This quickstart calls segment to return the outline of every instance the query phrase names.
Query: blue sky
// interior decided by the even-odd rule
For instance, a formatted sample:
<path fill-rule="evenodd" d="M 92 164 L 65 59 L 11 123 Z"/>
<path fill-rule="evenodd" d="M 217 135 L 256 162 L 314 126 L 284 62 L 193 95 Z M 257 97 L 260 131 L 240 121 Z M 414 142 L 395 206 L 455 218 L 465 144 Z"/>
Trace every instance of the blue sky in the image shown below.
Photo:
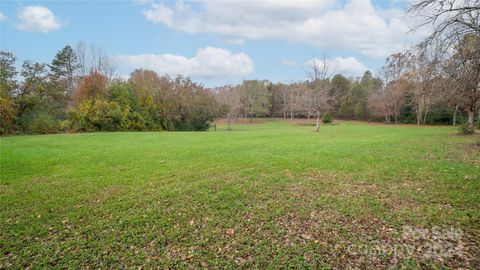
<path fill-rule="evenodd" d="M 182 1 L 143 1 L 0 1 L 0 25 L 1 49 L 15 53 L 19 61 L 30 60 L 49 63 L 58 50 L 68 44 L 73 46 L 80 41 L 100 47 L 114 59 L 119 74 L 125 76 L 135 68 L 143 67 L 167 74 L 183 73 L 210 87 L 228 83 L 236 83 L 243 79 L 264 79 L 287 82 L 306 79 L 305 71 L 308 67 L 308 61 L 314 57 L 326 57 L 332 73 L 342 73 L 348 76 L 360 76 L 365 69 L 378 70 L 388 54 L 408 47 L 421 37 L 420 33 L 407 33 L 411 24 L 403 12 L 405 2 L 385 1 L 372 2 L 367 0 L 340 1 L 332 0 L 310 1 L 225 1 L 190 2 Z"/>

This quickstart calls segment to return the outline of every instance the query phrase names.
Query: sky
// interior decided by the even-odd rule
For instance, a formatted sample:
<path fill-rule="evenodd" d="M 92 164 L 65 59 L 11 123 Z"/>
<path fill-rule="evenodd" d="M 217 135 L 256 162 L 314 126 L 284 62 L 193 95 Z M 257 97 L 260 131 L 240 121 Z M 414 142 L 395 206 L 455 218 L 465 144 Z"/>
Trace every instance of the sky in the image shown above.
<path fill-rule="evenodd" d="M 410 31 L 415 21 L 404 13 L 407 2 L 395 0 L 373 1 L 366 0 L 276 1 L 168 1 L 146 0 L 122 1 L 2 1 L 0 3 L 0 50 L 13 52 L 20 64 L 26 59 L 49 64 L 57 52 L 67 45 L 74 47 L 80 41 L 102 48 L 114 61 L 119 75 L 126 76 L 136 68 L 147 68 L 162 74 L 190 76 L 193 80 L 209 87 L 237 83 L 244 79 L 265 79 L 275 82 L 289 82 L 308 79 L 306 73 L 313 58 L 327 61 L 330 74 L 341 73 L 347 76 L 361 76 L 366 69 L 377 73 L 389 54 L 408 48 L 425 36 L 420 32 Z"/>

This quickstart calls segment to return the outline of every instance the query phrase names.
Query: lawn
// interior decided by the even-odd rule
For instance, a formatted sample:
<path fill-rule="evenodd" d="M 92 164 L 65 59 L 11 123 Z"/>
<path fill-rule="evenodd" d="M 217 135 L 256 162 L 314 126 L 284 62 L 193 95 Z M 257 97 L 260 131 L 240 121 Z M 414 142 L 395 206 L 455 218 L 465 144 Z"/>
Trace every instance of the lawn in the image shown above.
<path fill-rule="evenodd" d="M 187 132 L 99 133 L 1 137 L 0 234 L 0 268 L 140 268 L 298 268 L 362 268 L 366 267 L 423 268 L 480 268 L 480 155 L 473 136 L 458 136 L 453 127 L 390 126 L 351 122 L 344 122 L 331 126 L 322 126 L 319 134 L 313 131 L 314 127 L 276 120 L 233 125 L 234 131 L 227 131 L 224 125 L 207 132 Z M 423 233 L 409 234 L 410 230 Z"/>

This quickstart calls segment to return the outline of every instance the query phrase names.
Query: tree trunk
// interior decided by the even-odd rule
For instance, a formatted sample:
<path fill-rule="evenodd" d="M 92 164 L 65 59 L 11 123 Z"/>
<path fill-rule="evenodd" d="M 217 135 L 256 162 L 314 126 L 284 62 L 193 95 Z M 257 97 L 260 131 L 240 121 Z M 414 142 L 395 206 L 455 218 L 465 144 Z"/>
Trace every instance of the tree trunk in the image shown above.
<path fill-rule="evenodd" d="M 476 126 L 480 128 L 480 109 L 478 112 L 477 124 L 478 125 Z"/>
<path fill-rule="evenodd" d="M 453 116 L 453 126 L 456 126 L 456 121 L 458 109 L 459 106 L 457 105 L 456 104 Z"/>
<path fill-rule="evenodd" d="M 426 124 L 426 122 L 430 106 L 430 99 L 428 99 L 425 109 L 425 112 L 423 120 L 423 124 Z"/>
<path fill-rule="evenodd" d="M 398 112 L 397 108 L 397 105 L 395 102 L 394 109 L 394 123 L 396 124 L 398 123 L 397 110 Z"/>
<path fill-rule="evenodd" d="M 318 132 L 319 132 L 320 126 L 320 111 L 317 111 L 316 127 L 315 131 Z"/>
<path fill-rule="evenodd" d="M 230 127 L 231 123 L 231 116 L 230 112 L 227 116 L 227 122 L 228 126 L 227 124 L 227 130 L 230 131 L 231 129 L 231 125 Z"/>
<path fill-rule="evenodd" d="M 420 125 L 422 121 L 424 102 L 423 98 L 421 97 L 419 97 L 417 101 L 417 110 L 416 115 L 417 125 Z"/>
<path fill-rule="evenodd" d="M 466 113 L 468 113 L 468 126 L 471 131 L 474 131 L 474 112 L 471 110 L 470 110 Z"/>

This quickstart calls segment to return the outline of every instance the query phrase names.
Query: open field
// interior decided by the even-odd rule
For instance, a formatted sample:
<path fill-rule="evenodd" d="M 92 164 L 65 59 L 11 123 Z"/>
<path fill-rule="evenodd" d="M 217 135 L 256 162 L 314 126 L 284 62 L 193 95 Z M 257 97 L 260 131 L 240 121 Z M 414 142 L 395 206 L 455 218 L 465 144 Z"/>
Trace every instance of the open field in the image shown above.
<path fill-rule="evenodd" d="M 455 267 L 480 268 L 480 155 L 473 136 L 458 136 L 452 127 L 428 127 L 369 125 L 355 122 L 323 127 L 316 134 L 311 126 L 297 125 L 277 120 L 248 125 L 233 125 L 234 131 L 227 132 L 224 125 L 218 126 L 217 131 L 195 132 L 102 133 L 7 137 L 1 139 L 0 268 L 48 267 L 95 268 L 143 267 L 178 268 L 275 268 L 281 266 L 298 268 L 395 267 L 418 268 Z M 404 226 L 440 231 L 443 236 L 454 230 L 460 237 L 404 237 Z M 431 257 L 425 248 L 432 245 L 455 248 L 452 257 L 437 251 Z M 363 246 L 387 248 L 386 252 L 364 252 Z M 402 246 L 395 254 L 387 249 L 396 246 Z"/>

